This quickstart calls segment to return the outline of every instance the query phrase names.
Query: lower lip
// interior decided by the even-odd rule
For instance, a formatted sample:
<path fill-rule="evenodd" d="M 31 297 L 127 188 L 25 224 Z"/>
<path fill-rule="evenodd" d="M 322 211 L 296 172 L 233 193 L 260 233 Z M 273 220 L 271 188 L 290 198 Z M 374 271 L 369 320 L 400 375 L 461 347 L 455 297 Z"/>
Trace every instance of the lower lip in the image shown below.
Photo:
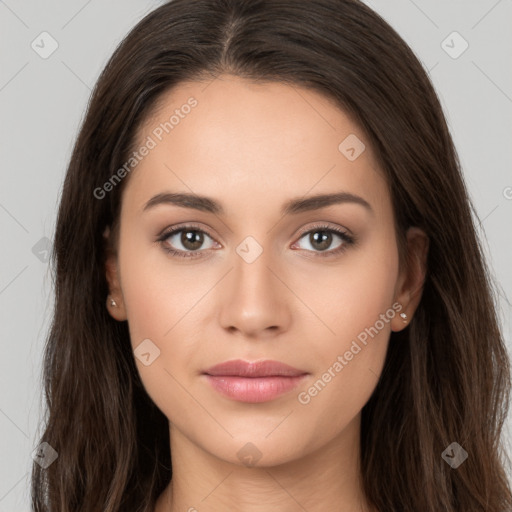
<path fill-rule="evenodd" d="M 254 403 L 270 401 L 298 386 L 299 384 L 307 374 L 293 377 L 277 376 L 247 378 L 236 376 L 217 376 L 205 375 L 211 386 L 217 391 L 225 396 L 238 401 Z"/>

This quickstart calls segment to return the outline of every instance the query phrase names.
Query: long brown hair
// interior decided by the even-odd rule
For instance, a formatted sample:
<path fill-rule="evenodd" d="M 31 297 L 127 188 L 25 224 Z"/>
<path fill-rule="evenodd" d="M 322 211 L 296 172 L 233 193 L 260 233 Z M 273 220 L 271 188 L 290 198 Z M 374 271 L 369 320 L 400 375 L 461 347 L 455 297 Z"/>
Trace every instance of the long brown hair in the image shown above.
<path fill-rule="evenodd" d="M 512 496 L 505 470 L 502 429 L 509 407 L 510 365 L 498 323 L 493 288 L 475 230 L 474 215 L 442 109 L 429 78 L 409 47 L 383 19 L 357 0 L 174 0 L 156 9 L 136 25 L 115 52 L 97 82 L 67 170 L 59 209 L 52 257 L 55 291 L 55 310 L 45 349 L 43 382 L 48 413 L 40 442 L 47 442 L 59 455 L 46 469 L 34 462 L 32 477 L 32 502 L 34 511 L 71 512 L 150 512 L 172 476 L 167 419 L 144 391 L 134 360 L 126 322 L 116 322 L 106 310 L 105 248 L 102 234 L 107 226 L 117 225 L 124 181 L 101 199 L 92 194 L 115 174 L 133 151 L 137 131 L 164 92 L 186 80 L 207 80 L 226 72 L 257 81 L 276 81 L 306 87 L 331 99 L 360 125 L 377 155 L 391 192 L 399 241 L 409 226 L 419 226 L 430 238 L 427 273 L 422 298 L 409 328 L 391 335 L 385 366 L 374 393 L 362 411 L 361 452 L 363 482 L 367 499 L 380 511 L 502 512 L 512 510 Z M 468 457 L 456 470 L 444 461 L 441 454 L 454 441 L 468 453 Z"/>

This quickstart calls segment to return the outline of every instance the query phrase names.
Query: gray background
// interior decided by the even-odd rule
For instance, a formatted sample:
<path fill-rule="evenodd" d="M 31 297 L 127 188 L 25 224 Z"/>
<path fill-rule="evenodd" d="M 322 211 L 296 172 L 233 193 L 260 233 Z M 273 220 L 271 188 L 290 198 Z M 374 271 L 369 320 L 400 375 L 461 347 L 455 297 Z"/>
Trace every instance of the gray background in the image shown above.
<path fill-rule="evenodd" d="M 0 360 L 0 512 L 29 511 L 29 483 L 32 451 L 37 447 L 38 427 L 43 413 L 40 380 L 42 350 L 52 308 L 51 281 L 46 259 L 54 230 L 57 207 L 67 163 L 93 85 L 105 63 L 124 35 L 145 14 L 162 3 L 155 0 L 70 0 L 66 1 L 0 0 L 0 127 L 1 161 L 0 216 L 1 236 L 0 297 L 2 353 Z M 479 230 L 500 296 L 500 316 L 509 350 L 511 346 L 512 242 L 510 232 L 512 213 L 511 133 L 512 127 L 512 0 L 373 0 L 366 2 L 383 16 L 411 46 L 430 73 L 446 113 L 480 223 Z M 47 31 L 59 46 L 46 60 L 31 47 L 33 43 L 39 52 L 51 50 L 51 40 L 39 34 Z M 510 416 L 506 428 L 510 434 L 512 422 Z"/>

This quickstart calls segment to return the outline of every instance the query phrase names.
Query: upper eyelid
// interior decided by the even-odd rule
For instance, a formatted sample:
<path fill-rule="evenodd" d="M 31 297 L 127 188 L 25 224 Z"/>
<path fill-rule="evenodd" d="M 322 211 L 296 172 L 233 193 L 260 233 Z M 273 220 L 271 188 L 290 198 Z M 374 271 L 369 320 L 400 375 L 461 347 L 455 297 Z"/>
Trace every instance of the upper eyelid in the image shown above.
<path fill-rule="evenodd" d="M 319 230 L 323 229 L 328 231 L 331 230 L 336 233 L 341 234 L 346 234 L 349 236 L 353 236 L 350 230 L 344 227 L 338 226 L 334 227 L 327 222 L 320 222 L 310 227 L 299 230 L 298 236 L 302 237 L 303 235 L 315 230 Z"/>

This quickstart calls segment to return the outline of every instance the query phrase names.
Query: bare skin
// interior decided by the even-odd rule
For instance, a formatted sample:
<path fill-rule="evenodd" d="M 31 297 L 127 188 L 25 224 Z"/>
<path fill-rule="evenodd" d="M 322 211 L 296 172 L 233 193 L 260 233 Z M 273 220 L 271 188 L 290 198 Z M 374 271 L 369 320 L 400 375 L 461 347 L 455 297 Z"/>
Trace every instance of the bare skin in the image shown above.
<path fill-rule="evenodd" d="M 353 162 L 337 147 L 352 133 L 365 143 L 365 134 L 349 117 L 324 97 L 312 91 L 279 83 L 256 84 L 226 74 L 212 81 L 183 83 L 166 95 L 138 133 L 141 143 L 192 96 L 199 102 L 136 166 L 123 193 L 119 246 L 106 262 L 106 276 L 117 307 L 107 306 L 113 318 L 128 321 L 133 349 L 148 338 L 161 352 L 148 367 L 135 358 L 141 378 L 152 399 L 169 420 L 173 479 L 157 501 L 156 512 L 201 511 L 279 512 L 371 511 L 361 487 L 359 449 L 361 411 L 375 388 L 385 360 L 390 334 L 408 326 L 398 313 L 405 312 L 409 323 L 420 300 L 428 241 L 420 230 L 412 227 L 407 234 L 409 266 L 400 265 L 389 190 L 369 145 Z M 207 383 L 202 372 L 212 365 L 232 359 L 280 361 L 309 373 L 299 387 L 265 403 L 246 403 L 222 396 Z M 224 215 L 165 203 L 143 210 L 149 199 L 164 192 L 191 193 L 212 198 L 223 206 Z M 281 214 L 281 207 L 289 200 L 339 192 L 349 193 L 368 202 L 347 201 L 297 213 Z M 333 366 L 367 328 L 383 324 L 378 330 L 337 372 Z M 187 244 L 186 233 L 199 231 L 204 231 L 202 243 Z M 164 229 L 179 226 L 186 230 L 157 241 Z M 241 245 L 249 255 L 262 248 L 261 254 L 249 263 L 236 248 Z M 257 462 L 251 466 L 239 453 L 244 446 Z M 165 249 L 198 254 L 184 257 L 170 255 Z M 354 238 L 353 243 L 328 229 L 338 229 Z M 326 385 L 316 392 L 309 391 L 320 378 Z M 324 232 L 327 242 L 312 236 Z M 252 246 L 241 243 L 250 236 Z"/>

